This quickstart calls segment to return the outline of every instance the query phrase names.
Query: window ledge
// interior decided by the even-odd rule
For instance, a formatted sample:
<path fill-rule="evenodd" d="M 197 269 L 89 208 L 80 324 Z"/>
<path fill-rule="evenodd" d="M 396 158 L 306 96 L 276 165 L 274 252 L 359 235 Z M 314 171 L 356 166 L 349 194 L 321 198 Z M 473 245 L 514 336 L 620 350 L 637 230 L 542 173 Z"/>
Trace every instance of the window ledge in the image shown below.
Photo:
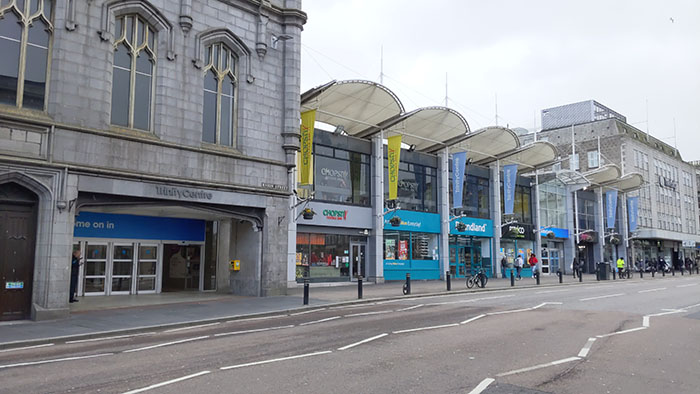
<path fill-rule="evenodd" d="M 9 115 L 22 117 L 41 122 L 53 122 L 53 119 L 44 111 L 33 109 L 21 108 L 4 104 L 0 104 L 0 113 Z"/>
<path fill-rule="evenodd" d="M 242 153 L 237 149 L 235 147 L 216 144 L 206 142 L 202 142 L 201 147 L 203 148 L 201 149 L 211 150 L 228 153 L 238 154 Z"/>
<path fill-rule="evenodd" d="M 144 138 L 154 140 L 160 140 L 155 134 L 151 132 L 138 129 L 131 128 L 112 125 L 110 125 L 109 130 L 115 133 L 129 135 L 135 137 Z"/>

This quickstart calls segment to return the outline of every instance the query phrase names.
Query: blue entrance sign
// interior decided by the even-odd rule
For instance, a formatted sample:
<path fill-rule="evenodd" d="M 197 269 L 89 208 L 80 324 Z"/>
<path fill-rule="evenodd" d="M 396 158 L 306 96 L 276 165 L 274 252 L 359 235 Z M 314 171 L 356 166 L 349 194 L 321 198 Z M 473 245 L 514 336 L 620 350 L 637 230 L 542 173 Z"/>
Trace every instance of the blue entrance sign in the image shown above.
<path fill-rule="evenodd" d="M 455 219 L 450 222 L 450 234 L 454 234 L 472 236 L 489 237 L 493 237 L 493 223 L 491 220 L 465 217 L 466 218 Z M 455 228 L 458 222 L 465 224 L 465 231 L 459 231 Z"/>
<path fill-rule="evenodd" d="M 87 212 L 82 212 L 75 217 L 74 237 L 134 239 L 155 240 L 190 241 L 205 241 L 205 220 L 177 218 L 144 216 Z"/>
<path fill-rule="evenodd" d="M 399 210 L 384 215 L 384 229 L 387 230 L 410 231 L 433 233 L 440 233 L 440 218 L 439 214 L 401 210 Z M 401 221 L 400 225 L 395 227 L 391 225 L 390 220 L 393 217 L 399 217 Z"/>
<path fill-rule="evenodd" d="M 555 238 L 569 238 L 569 233 L 568 229 L 559 228 L 551 227 L 545 227 L 541 226 L 540 229 L 540 235 L 544 237 L 546 237 L 549 231 L 553 233 Z"/>

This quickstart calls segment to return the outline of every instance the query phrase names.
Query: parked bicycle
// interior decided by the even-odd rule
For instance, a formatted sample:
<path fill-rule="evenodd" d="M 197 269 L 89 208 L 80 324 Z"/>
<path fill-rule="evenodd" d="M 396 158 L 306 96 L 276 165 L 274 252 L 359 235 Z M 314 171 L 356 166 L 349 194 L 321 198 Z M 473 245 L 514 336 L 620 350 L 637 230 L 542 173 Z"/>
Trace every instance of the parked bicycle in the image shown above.
<path fill-rule="evenodd" d="M 479 269 L 479 270 L 476 275 L 471 276 L 467 277 L 466 282 L 466 284 L 467 288 L 471 288 L 476 284 L 477 287 L 481 288 L 485 287 L 488 281 L 488 278 L 483 270 L 484 269 Z M 483 281 L 482 283 L 482 279 L 483 277 Z"/>

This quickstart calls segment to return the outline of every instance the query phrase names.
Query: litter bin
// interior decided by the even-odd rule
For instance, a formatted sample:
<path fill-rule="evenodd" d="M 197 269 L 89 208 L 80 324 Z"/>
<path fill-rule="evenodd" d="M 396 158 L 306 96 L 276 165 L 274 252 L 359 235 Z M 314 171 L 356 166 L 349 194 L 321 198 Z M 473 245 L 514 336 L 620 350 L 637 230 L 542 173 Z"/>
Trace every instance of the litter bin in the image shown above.
<path fill-rule="evenodd" d="M 600 280 L 609 280 L 610 278 L 610 267 L 609 263 L 597 263 L 597 266 L 600 277 Z"/>

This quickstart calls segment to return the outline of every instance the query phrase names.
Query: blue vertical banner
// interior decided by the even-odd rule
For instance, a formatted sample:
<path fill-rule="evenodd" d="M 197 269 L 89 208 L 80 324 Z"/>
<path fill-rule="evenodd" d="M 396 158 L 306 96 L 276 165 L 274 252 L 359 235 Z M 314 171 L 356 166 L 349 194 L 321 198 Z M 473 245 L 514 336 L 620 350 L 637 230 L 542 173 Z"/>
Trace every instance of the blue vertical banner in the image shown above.
<path fill-rule="evenodd" d="M 463 193 L 464 176 L 466 164 L 466 151 L 464 152 L 453 153 L 453 172 L 452 170 L 453 178 L 453 208 L 458 208 L 462 207 Z"/>
<path fill-rule="evenodd" d="M 610 190 L 606 192 L 606 208 L 607 224 L 607 228 L 615 228 L 616 213 L 617 205 L 617 200 L 618 190 Z"/>
<path fill-rule="evenodd" d="M 504 165 L 503 168 L 504 199 L 504 206 L 505 210 L 504 214 L 509 215 L 513 214 L 514 208 L 514 197 L 516 180 L 517 170 L 517 164 L 513 164 L 509 165 Z"/>
<path fill-rule="evenodd" d="M 628 207 L 629 227 L 629 231 L 632 232 L 636 231 L 637 227 L 638 219 L 638 203 L 639 197 L 635 196 L 636 197 L 629 197 L 627 201 L 628 201 Z"/>

